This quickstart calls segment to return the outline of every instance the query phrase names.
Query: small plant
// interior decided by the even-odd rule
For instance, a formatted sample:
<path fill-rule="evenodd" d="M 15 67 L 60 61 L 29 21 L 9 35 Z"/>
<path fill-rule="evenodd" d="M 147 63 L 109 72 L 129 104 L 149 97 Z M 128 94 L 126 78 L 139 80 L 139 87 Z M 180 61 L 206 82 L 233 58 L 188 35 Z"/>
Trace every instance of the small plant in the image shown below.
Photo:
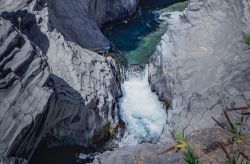
<path fill-rule="evenodd" d="M 241 117 L 232 121 L 231 120 L 228 115 L 226 111 L 224 111 L 224 115 L 228 123 L 228 126 L 225 126 L 223 125 L 213 117 L 212 118 L 220 127 L 226 130 L 230 133 L 231 137 L 232 140 L 234 141 L 238 141 L 240 142 L 244 140 L 245 136 L 244 132 L 243 131 L 243 127 L 244 127 L 246 122 L 247 122 L 248 117 L 245 118 L 245 120 L 243 115 L 247 113 L 241 113 L 242 115 Z M 228 110 L 230 111 L 235 110 L 242 110 L 242 108 L 237 108 L 233 109 Z"/>
<path fill-rule="evenodd" d="M 181 131 L 176 131 L 176 132 L 174 135 L 173 132 L 169 131 L 172 137 L 175 142 L 175 144 L 171 146 L 167 149 L 165 150 L 161 153 L 159 153 L 159 155 L 162 154 L 166 154 L 171 151 L 173 150 L 180 151 L 178 150 L 182 150 L 186 151 L 189 147 L 188 142 L 187 144 L 186 138 L 183 132 Z"/>
<path fill-rule="evenodd" d="M 109 131 L 110 136 L 114 136 L 115 135 L 116 127 L 115 127 L 110 124 L 108 128 L 108 133 Z"/>
<path fill-rule="evenodd" d="M 233 121 L 232 122 L 230 125 L 229 131 L 231 132 L 231 137 L 233 141 L 242 141 L 244 138 L 243 129 L 242 129 L 244 125 L 243 119 L 243 115 L 242 117 L 237 119 Z"/>
<path fill-rule="evenodd" d="M 180 151 L 178 150 L 184 151 L 184 155 L 185 161 L 189 164 L 199 164 L 199 162 L 198 160 L 193 153 L 191 148 L 187 142 L 186 138 L 183 132 L 183 131 L 178 130 L 177 132 L 176 130 L 175 136 L 170 130 L 170 133 L 174 140 L 175 140 L 175 144 L 170 147 L 162 152 L 163 153 L 159 153 L 158 155 L 163 154 L 165 154 L 173 150 Z"/>
<path fill-rule="evenodd" d="M 247 36 L 245 39 L 245 43 L 249 46 L 250 46 L 250 36 Z"/>
<path fill-rule="evenodd" d="M 186 152 L 184 154 L 185 161 L 189 164 L 199 164 L 199 162 L 195 156 L 194 156 L 192 151 L 189 147 Z"/>
<path fill-rule="evenodd" d="M 249 159 L 248 158 L 244 153 L 240 152 L 239 153 L 235 155 L 236 154 L 230 154 L 226 149 L 223 144 L 219 142 L 218 144 L 221 148 L 225 154 L 227 159 L 227 163 L 232 164 L 236 164 L 241 162 L 239 162 L 240 156 L 241 156 L 247 160 L 248 163 Z"/>
<path fill-rule="evenodd" d="M 175 135 L 175 139 L 176 145 L 177 150 L 185 150 L 189 148 L 189 146 L 186 141 L 186 139 L 183 132 L 181 131 L 176 131 Z"/>

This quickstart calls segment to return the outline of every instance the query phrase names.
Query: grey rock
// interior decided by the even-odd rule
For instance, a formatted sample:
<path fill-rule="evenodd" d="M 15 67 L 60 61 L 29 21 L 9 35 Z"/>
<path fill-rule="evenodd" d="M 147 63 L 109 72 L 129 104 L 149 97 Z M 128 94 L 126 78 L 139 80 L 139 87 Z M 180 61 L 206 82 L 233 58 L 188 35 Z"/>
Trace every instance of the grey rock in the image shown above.
<path fill-rule="evenodd" d="M 173 164 L 186 164 L 185 157 L 185 150 L 176 150 L 174 144 L 170 145 L 166 144 L 154 144 L 144 143 L 139 145 L 121 148 L 113 151 L 108 151 L 104 153 L 98 157 L 92 162 L 95 164 L 108 164 L 112 163 L 127 164 L 143 164 L 141 163 L 150 164 L 155 163 L 160 164 L 164 164 L 168 163 Z M 230 154 L 236 154 L 239 152 L 243 152 L 248 157 L 250 153 L 248 144 L 240 144 L 236 142 L 231 141 L 229 132 L 221 128 L 209 128 L 196 131 L 190 135 L 186 136 L 186 140 L 191 149 L 192 153 L 197 160 L 201 163 L 225 163 L 227 160 L 226 155 L 218 144 L 218 142 L 224 145 L 227 150 Z M 249 142 L 249 135 L 246 134 L 244 141 L 245 143 Z M 243 161 L 244 164 L 246 159 L 239 157 L 238 161 Z"/>
<path fill-rule="evenodd" d="M 169 29 L 162 39 L 149 63 L 149 80 L 153 91 L 157 92 L 159 98 L 172 103 L 172 110 L 168 111 L 171 116 L 168 122 L 168 126 L 161 138 L 161 142 L 167 141 L 168 132 L 168 128 L 179 129 L 184 129 L 186 134 L 188 134 L 195 130 L 214 126 L 214 122 L 211 117 L 219 118 L 223 110 L 234 107 L 246 106 L 250 98 L 248 93 L 250 89 L 250 50 L 244 42 L 244 38 L 250 35 L 250 3 L 246 0 L 237 0 L 239 1 L 230 0 L 226 1 L 222 0 L 191 0 L 188 7 L 184 12 L 172 13 L 169 23 Z"/>
<path fill-rule="evenodd" d="M 50 104 L 50 111 L 57 111 L 62 114 L 63 119 L 59 124 L 55 117 L 53 117 L 47 122 L 55 122 L 57 128 L 51 129 L 49 136 L 58 139 L 58 143 L 55 139 L 51 141 L 50 145 L 65 144 L 75 145 L 75 144 L 87 146 L 93 144 L 93 139 L 97 141 L 99 135 L 108 135 L 107 131 L 110 126 L 116 126 L 119 121 L 118 111 L 116 99 L 121 96 L 120 84 L 120 80 L 118 77 L 118 73 L 119 69 L 112 58 L 105 58 L 94 53 L 83 49 L 75 44 L 61 46 L 60 41 L 53 41 L 54 45 L 49 48 L 48 55 L 48 61 L 52 72 L 55 76 L 51 76 L 51 84 L 55 92 L 55 97 L 52 98 Z M 58 115 L 57 113 L 53 113 L 53 115 Z M 101 139 L 106 137 L 102 136 Z"/>
<path fill-rule="evenodd" d="M 24 159 L 20 158 L 11 157 L 7 158 L 1 158 L 0 160 L 0 164 L 28 164 L 28 161 Z"/>
<path fill-rule="evenodd" d="M 40 141 L 44 138 L 46 138 L 48 146 L 65 145 L 74 145 L 89 146 L 109 138 L 109 130 L 111 126 L 114 127 L 118 124 L 119 118 L 116 99 L 121 96 L 119 68 L 115 60 L 110 57 L 104 57 L 90 51 L 84 49 L 80 46 L 68 40 L 66 35 L 58 28 L 51 30 L 51 21 L 50 14 L 53 12 L 51 6 L 44 1 L 32 1 L 27 5 L 26 1 L 20 1 L 21 6 L 14 6 L 14 0 L 12 2 L 8 1 L 1 1 L 1 13 L 8 21 L 2 18 L 4 24 L 0 26 L 0 106 L 0 140 L 0 157 L 3 163 L 9 163 L 19 161 L 19 157 L 26 160 L 17 163 L 24 163 L 29 160 Z M 94 20 L 94 17 L 98 18 L 98 14 L 86 20 L 86 25 L 91 20 L 98 25 L 119 17 L 126 11 L 130 14 L 130 9 L 122 8 L 120 13 L 117 9 L 114 16 L 103 16 L 101 20 Z M 22 19 L 20 32 L 16 19 L 20 16 Z M 130 7 L 130 1 L 118 1 Z M 91 40 L 86 39 L 94 44 L 98 37 Z M 69 7 L 72 1 L 67 2 Z M 89 13 L 94 14 L 94 9 Z M 103 13 L 99 13 L 100 18 L 101 17 Z M 68 36 L 74 38 L 73 34 Z M 65 20 L 59 23 L 63 24 Z"/>
<path fill-rule="evenodd" d="M 29 40 L 42 50 L 42 53 L 45 54 L 47 53 L 49 45 L 49 41 L 47 37 L 44 33 L 42 33 L 40 28 L 39 21 L 41 19 L 37 20 L 34 14 L 29 12 L 25 9 L 26 10 L 19 10 L 16 12 L 6 12 L 2 13 L 2 17 L 3 17 L 8 20 L 10 20 L 13 25 L 22 33 L 27 36 Z M 21 18 L 21 21 L 19 25 L 18 18 Z"/>
<path fill-rule="evenodd" d="M 159 145 L 144 143 L 139 145 L 121 148 L 114 151 L 108 151 L 104 153 L 99 157 L 96 158 L 93 162 L 93 164 L 112 164 L 110 163 L 119 164 L 142 164 L 140 163 L 150 164 L 155 163 L 160 164 L 173 163 L 180 164 L 185 163 L 184 159 L 183 158 L 183 154 L 179 152 L 176 153 L 175 151 L 170 151 L 168 155 L 164 153 L 162 153 L 172 145 L 163 144 Z"/>
<path fill-rule="evenodd" d="M 51 129 L 47 137 L 47 138 L 51 138 L 50 146 L 54 146 L 60 144 L 68 144 L 88 146 L 92 144 L 94 140 L 106 138 L 108 134 L 106 130 L 111 126 L 116 126 L 119 121 L 118 111 L 116 99 L 121 96 L 119 73 L 119 67 L 111 57 L 106 58 L 95 53 L 82 48 L 74 43 L 66 41 L 63 35 L 56 30 L 51 32 L 49 30 L 48 23 L 45 21 L 40 25 L 44 27 L 42 31 L 46 34 L 50 43 L 47 53 L 48 61 L 51 71 L 56 76 L 52 76 L 51 82 L 55 92 L 55 96 L 51 100 L 51 111 L 59 111 L 63 113 L 63 120 L 59 123 L 55 121 L 57 128 Z M 41 11 L 36 17 L 39 15 L 44 20 L 49 20 L 47 15 Z M 52 117 L 51 122 L 54 122 L 54 117 Z"/>
<path fill-rule="evenodd" d="M 22 156 L 29 157 L 33 151 L 35 146 L 39 141 L 39 131 L 37 122 L 41 121 L 40 117 L 45 110 L 52 92 L 46 85 L 49 75 L 49 68 L 45 58 L 41 55 L 41 51 L 36 47 L 23 35 L 16 30 L 9 21 L 2 19 L 3 23 L 0 27 L 0 36 L 1 40 L 0 55 L 0 129 L 0 157 L 7 157 L 11 156 L 14 157 L 19 155 Z"/>
<path fill-rule="evenodd" d="M 0 3 L 0 15 L 3 12 L 11 12 L 15 11 L 15 12 L 19 10 L 24 8 L 28 3 L 29 0 L 1 0 Z"/>

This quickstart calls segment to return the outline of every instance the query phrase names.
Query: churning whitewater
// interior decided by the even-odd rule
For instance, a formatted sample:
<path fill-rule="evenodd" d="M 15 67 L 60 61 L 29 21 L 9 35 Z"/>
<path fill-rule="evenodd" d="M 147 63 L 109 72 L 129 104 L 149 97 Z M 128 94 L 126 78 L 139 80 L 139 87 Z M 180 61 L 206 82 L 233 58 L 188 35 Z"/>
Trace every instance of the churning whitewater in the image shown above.
<path fill-rule="evenodd" d="M 166 122 L 166 118 L 167 116 L 162 103 L 158 99 L 157 95 L 152 92 L 148 82 L 148 70 L 146 66 L 145 72 L 144 70 L 142 77 L 138 76 L 130 76 L 128 80 L 125 81 L 122 87 L 123 93 L 124 94 L 120 101 L 121 111 L 121 116 L 126 125 L 126 130 L 123 138 L 120 143 L 120 146 L 124 146 L 135 145 L 141 142 L 145 141 L 152 142 L 156 142 L 163 130 L 163 127 Z"/>

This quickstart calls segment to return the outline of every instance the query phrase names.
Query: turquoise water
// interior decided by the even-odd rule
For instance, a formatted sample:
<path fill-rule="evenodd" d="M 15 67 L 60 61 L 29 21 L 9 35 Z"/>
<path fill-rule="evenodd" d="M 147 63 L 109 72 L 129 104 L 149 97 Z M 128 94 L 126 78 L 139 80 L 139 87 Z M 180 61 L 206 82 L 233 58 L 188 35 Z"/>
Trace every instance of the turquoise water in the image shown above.
<path fill-rule="evenodd" d="M 133 64 L 138 64 L 145 65 L 150 57 L 154 51 L 156 46 L 159 42 L 162 35 L 166 32 L 167 28 L 167 23 L 163 20 L 158 19 L 162 13 L 167 11 L 182 10 L 185 8 L 187 3 L 182 3 L 171 6 L 173 3 L 182 2 L 182 0 L 145 0 L 140 6 L 136 15 L 131 18 L 115 24 L 111 25 L 104 30 L 104 32 L 111 42 L 113 49 L 120 51 L 122 55 L 126 58 L 128 65 Z"/>

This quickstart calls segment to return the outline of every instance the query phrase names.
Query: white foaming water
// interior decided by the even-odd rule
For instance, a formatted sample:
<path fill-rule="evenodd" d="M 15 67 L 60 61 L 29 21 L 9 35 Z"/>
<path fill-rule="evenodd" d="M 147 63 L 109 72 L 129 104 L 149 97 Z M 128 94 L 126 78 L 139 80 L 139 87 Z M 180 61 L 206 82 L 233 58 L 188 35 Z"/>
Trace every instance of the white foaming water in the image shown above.
<path fill-rule="evenodd" d="M 145 141 L 152 142 L 156 142 L 161 134 L 163 130 L 164 125 L 166 121 L 167 116 L 162 103 L 158 99 L 157 95 L 151 91 L 148 81 L 148 70 L 146 66 L 145 74 L 142 78 L 138 78 L 134 76 L 129 78 L 129 80 L 125 81 L 122 87 L 123 92 L 123 96 L 120 100 L 121 112 L 121 116 L 122 120 L 126 123 L 126 128 L 124 136 L 119 144 L 120 147 L 125 146 L 135 145 L 141 142 Z"/>

